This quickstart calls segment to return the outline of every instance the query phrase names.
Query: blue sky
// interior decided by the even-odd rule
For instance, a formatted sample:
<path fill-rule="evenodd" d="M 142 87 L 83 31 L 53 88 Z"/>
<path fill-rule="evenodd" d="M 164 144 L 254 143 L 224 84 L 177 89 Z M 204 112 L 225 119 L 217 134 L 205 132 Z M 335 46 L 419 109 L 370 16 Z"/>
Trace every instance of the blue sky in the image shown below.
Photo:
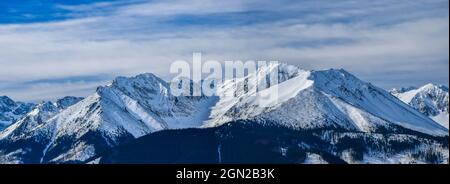
<path fill-rule="evenodd" d="M 387 89 L 402 86 L 417 86 L 430 82 L 448 85 L 449 77 L 449 0 L 343 0 L 338 2 L 331 0 L 231 0 L 227 1 L 197 0 L 188 1 L 176 0 L 123 0 L 109 1 L 87 0 L 70 1 L 54 0 L 29 0 L 25 3 L 16 1 L 0 1 L 0 95 L 7 95 L 19 100 L 30 101 L 51 100 L 66 95 L 84 96 L 93 92 L 97 86 L 105 84 L 116 76 L 121 75 L 130 76 L 149 71 L 168 79 L 170 63 L 177 60 L 191 60 L 193 51 L 203 51 L 204 60 L 276 60 L 310 69 L 343 68 L 355 74 L 362 79 Z"/>

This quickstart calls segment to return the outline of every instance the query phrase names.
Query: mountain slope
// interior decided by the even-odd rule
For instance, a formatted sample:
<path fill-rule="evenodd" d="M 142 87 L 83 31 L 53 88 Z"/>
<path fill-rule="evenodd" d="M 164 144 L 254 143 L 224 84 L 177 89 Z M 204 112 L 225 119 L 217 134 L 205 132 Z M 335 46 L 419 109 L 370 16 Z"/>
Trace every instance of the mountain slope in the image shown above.
<path fill-rule="evenodd" d="M 34 104 L 30 103 L 16 102 L 6 96 L 0 96 L 0 131 L 2 130 L 22 117 L 26 114 L 33 108 Z"/>
<path fill-rule="evenodd" d="M 400 163 L 405 164 L 420 163 L 439 164 L 448 163 L 448 137 L 434 137 L 400 128 L 396 133 L 369 133 L 332 128 L 326 129 L 295 130 L 281 126 L 268 125 L 277 123 L 248 121 L 231 122 L 218 127 L 203 129 L 168 130 L 152 133 L 129 143 L 118 146 L 95 160 L 103 164 L 171 164 L 178 163 L 191 164 L 195 163 L 208 164 L 241 164 L 245 163 L 252 164 L 288 163 L 293 164 L 319 164 L 323 163 L 342 164 L 362 164 L 373 163 L 395 164 Z"/>
<path fill-rule="evenodd" d="M 418 88 L 404 88 L 399 90 L 395 89 L 391 90 L 392 94 L 397 97 L 404 102 L 408 104 L 425 115 L 428 116 L 448 129 L 449 125 L 449 96 L 448 87 L 440 85 L 428 84 Z"/>

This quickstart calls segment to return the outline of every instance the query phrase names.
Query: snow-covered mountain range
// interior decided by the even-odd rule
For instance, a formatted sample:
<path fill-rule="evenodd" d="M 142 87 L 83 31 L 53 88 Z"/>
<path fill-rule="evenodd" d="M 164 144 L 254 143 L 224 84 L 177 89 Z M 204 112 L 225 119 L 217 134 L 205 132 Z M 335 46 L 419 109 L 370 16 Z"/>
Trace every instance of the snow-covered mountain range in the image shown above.
<path fill-rule="evenodd" d="M 449 125 L 449 96 L 448 87 L 441 85 L 427 84 L 419 88 L 412 87 L 399 89 L 394 89 L 390 91 L 392 94 L 422 113 L 428 116 L 448 129 Z"/>
<path fill-rule="evenodd" d="M 110 149 L 154 132 L 170 129 L 201 128 L 221 127 L 228 123 L 243 120 L 263 125 L 274 125 L 293 130 L 305 130 L 328 129 L 366 133 L 398 133 L 406 130 L 435 137 L 448 136 L 448 129 L 393 96 L 388 92 L 371 84 L 362 81 L 344 70 L 305 71 L 295 66 L 281 64 L 262 67 L 255 72 L 243 78 L 225 81 L 219 85 L 215 96 L 210 97 L 174 96 L 170 93 L 170 84 L 152 74 L 142 74 L 135 77 L 118 77 L 111 84 L 99 87 L 95 93 L 78 102 L 78 100 L 62 100 L 57 103 L 41 103 L 24 117 L 0 133 L 0 163 L 83 163 L 108 152 Z M 278 78 L 279 84 L 274 85 L 262 79 L 275 70 L 279 72 Z M 278 88 L 278 96 L 275 100 L 262 103 L 258 103 L 265 94 L 273 93 Z M 266 86 L 266 89 L 254 90 L 257 86 Z M 443 155 L 448 155 L 448 148 Z"/>
<path fill-rule="evenodd" d="M 0 96 L 0 131 L 11 124 L 11 123 L 15 122 L 22 117 L 32 109 L 35 104 L 30 103 L 16 102 L 6 96 Z"/>

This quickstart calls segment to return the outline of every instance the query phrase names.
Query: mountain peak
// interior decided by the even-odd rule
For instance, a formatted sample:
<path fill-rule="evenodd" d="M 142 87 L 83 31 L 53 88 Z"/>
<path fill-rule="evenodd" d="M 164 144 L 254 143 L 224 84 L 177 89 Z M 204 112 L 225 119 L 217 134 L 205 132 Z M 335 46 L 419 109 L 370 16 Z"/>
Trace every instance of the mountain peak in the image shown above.
<path fill-rule="evenodd" d="M 313 71 L 311 77 L 314 82 L 315 86 L 319 89 L 325 92 L 339 96 L 344 96 L 349 95 L 354 97 L 358 99 L 361 98 L 362 90 L 370 87 L 375 88 L 369 83 L 362 81 L 355 76 L 343 69 L 329 69 L 327 70 Z"/>
<path fill-rule="evenodd" d="M 10 138 L 19 137 L 23 134 L 31 133 L 33 129 L 42 124 L 57 113 L 59 112 L 59 110 L 52 102 L 48 101 L 44 101 L 38 104 L 33 108 L 25 115 L 16 121 L 15 121 L 8 127 L 2 132 L 0 132 L 0 138 L 4 138 L 8 137 Z"/>
<path fill-rule="evenodd" d="M 4 96 L 0 96 L 0 99 L 1 101 L 6 100 L 11 100 L 8 96 L 2 95 Z"/>
<path fill-rule="evenodd" d="M 419 88 L 412 86 L 407 87 L 395 88 L 394 88 L 388 91 L 392 94 L 394 94 L 403 93 L 409 91 L 418 89 Z"/>
<path fill-rule="evenodd" d="M 423 88 L 427 88 L 435 87 L 439 86 L 433 83 L 428 83 L 424 85 Z"/>
<path fill-rule="evenodd" d="M 411 106 L 425 115 L 428 116 L 435 121 L 448 128 L 449 120 L 449 97 L 448 86 L 440 85 L 429 83 L 419 88 L 406 91 L 397 91 L 391 90 L 391 93 L 402 101 Z"/>
<path fill-rule="evenodd" d="M 434 90 L 442 90 L 446 92 L 448 92 L 448 87 L 444 86 L 445 85 L 441 85 L 430 83 L 429 83 L 425 85 L 418 89 L 421 90 L 429 90 L 427 91 Z"/>
<path fill-rule="evenodd" d="M 165 83 L 167 82 L 163 80 L 152 73 L 144 73 L 132 77 L 128 77 L 122 76 L 116 77 L 113 81 L 113 86 L 114 84 L 119 85 L 128 82 L 152 82 Z"/>
<path fill-rule="evenodd" d="M 0 96 L 0 131 L 4 129 L 6 127 L 13 123 L 21 118 L 31 110 L 35 105 L 30 103 L 16 102 L 7 96 Z"/>
<path fill-rule="evenodd" d="M 54 103 L 53 103 L 49 101 L 45 101 L 40 103 L 33 109 L 38 109 L 42 111 L 57 111 L 57 108 Z"/>
<path fill-rule="evenodd" d="M 118 89 L 123 92 L 127 94 L 138 93 L 137 90 L 142 91 L 147 91 L 153 94 L 159 93 L 159 92 L 163 93 L 167 95 L 168 92 L 170 87 L 168 83 L 155 75 L 151 73 L 145 73 L 132 77 L 123 77 L 123 76 L 115 78 L 111 85 L 106 87 Z"/>
<path fill-rule="evenodd" d="M 343 69 L 338 69 L 330 68 L 332 69 L 323 70 L 319 70 L 312 72 L 318 75 L 316 76 L 320 76 L 325 78 L 329 80 L 334 80 L 339 81 L 337 80 L 346 81 L 360 82 L 360 80 L 355 76 L 347 71 Z"/>
<path fill-rule="evenodd" d="M 60 109 L 64 109 L 68 108 L 68 107 L 73 105 L 84 99 L 84 98 L 81 97 L 67 96 L 62 98 L 56 101 L 56 106 Z"/>
<path fill-rule="evenodd" d="M 0 96 L 0 107 L 5 106 L 3 107 L 10 106 L 11 106 L 15 104 L 15 103 L 12 99 L 7 96 Z"/>

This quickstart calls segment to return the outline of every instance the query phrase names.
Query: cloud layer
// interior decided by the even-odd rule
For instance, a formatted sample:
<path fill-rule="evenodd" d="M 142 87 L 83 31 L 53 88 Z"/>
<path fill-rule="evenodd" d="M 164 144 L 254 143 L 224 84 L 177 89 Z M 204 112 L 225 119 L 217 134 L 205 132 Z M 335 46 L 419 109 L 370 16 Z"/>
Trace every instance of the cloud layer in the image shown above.
<path fill-rule="evenodd" d="M 292 0 L 272 1 L 265 0 L 231 1 L 196 0 L 188 2 L 179 0 L 161 1 L 129 1 L 99 2 L 73 5 L 63 4 L 49 4 L 54 8 L 66 12 L 63 20 L 38 21 L 30 23 L 19 22 L 0 25 L 0 95 L 8 95 L 17 99 L 31 101 L 54 99 L 67 94 L 82 96 L 92 93 L 96 86 L 104 84 L 118 75 L 133 75 L 144 72 L 149 72 L 168 77 L 170 63 L 176 60 L 191 60 L 192 52 L 203 51 L 204 59 L 225 60 L 275 60 L 298 65 L 307 69 L 344 68 L 366 80 L 386 88 L 402 86 L 419 85 L 429 82 L 448 84 L 449 66 L 449 23 L 448 1 L 439 0 L 421 1 L 343 1 L 339 3 L 332 1 L 296 1 Z"/>

